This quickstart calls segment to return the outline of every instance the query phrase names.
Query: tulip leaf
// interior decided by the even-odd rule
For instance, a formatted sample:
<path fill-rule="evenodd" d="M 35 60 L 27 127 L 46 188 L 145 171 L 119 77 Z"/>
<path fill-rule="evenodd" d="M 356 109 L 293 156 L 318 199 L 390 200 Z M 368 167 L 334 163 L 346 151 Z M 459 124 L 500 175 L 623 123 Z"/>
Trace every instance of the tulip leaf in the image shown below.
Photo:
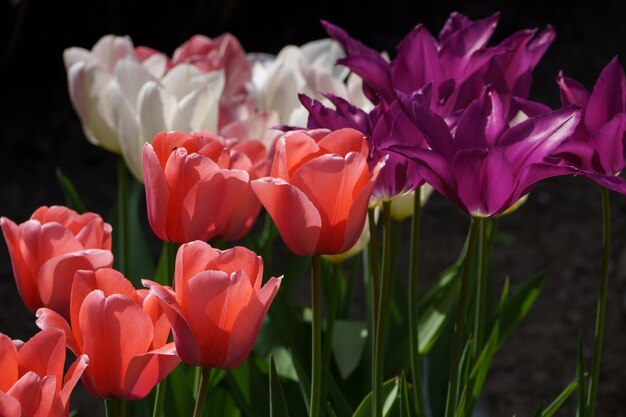
<path fill-rule="evenodd" d="M 218 416 L 241 417 L 241 412 L 235 402 L 227 390 L 220 386 L 217 386 L 209 391 L 207 396 L 203 415 L 208 416 Z"/>
<path fill-rule="evenodd" d="M 250 360 L 246 360 L 238 367 L 228 372 L 226 376 L 232 397 L 245 416 L 250 417 L 261 417 L 261 415 L 256 407 L 251 407 L 250 403 L 251 399 L 250 393 L 251 389 L 249 372 L 250 373 L 249 367 L 252 366 Z"/>
<path fill-rule="evenodd" d="M 309 379 L 307 375 L 304 370 L 303 366 L 293 354 L 290 350 L 290 353 L 294 367 L 294 369 L 297 375 L 301 393 L 303 397 L 303 400 L 307 409 L 309 409 L 309 403 L 310 399 L 309 395 L 311 388 Z"/>
<path fill-rule="evenodd" d="M 269 379 L 270 401 L 270 417 L 288 417 L 289 414 L 283 390 L 276 369 L 273 357 L 274 356 L 270 355 L 269 364 Z"/>
<path fill-rule="evenodd" d="M 60 168 L 56 168 L 56 176 L 59 183 L 62 189 L 66 202 L 67 206 L 75 211 L 80 214 L 85 213 L 87 210 L 85 205 L 79 196 L 71 180 L 65 175 L 63 173 Z"/>
<path fill-rule="evenodd" d="M 427 354 L 437 341 L 443 330 L 448 319 L 457 303 L 457 295 L 459 283 L 455 278 L 459 271 L 460 263 L 457 263 L 445 270 L 423 294 L 419 301 L 422 311 L 420 311 L 418 327 L 419 335 L 419 349 L 421 354 Z"/>
<path fill-rule="evenodd" d="M 332 406 L 330 403 L 327 403 L 326 406 L 327 412 L 329 416 L 330 417 L 337 417 L 337 415 Z"/>
<path fill-rule="evenodd" d="M 355 370 L 361 361 L 368 333 L 367 328 L 367 323 L 362 321 L 340 320 L 336 320 L 334 324 L 332 343 L 333 355 L 341 376 L 343 379 L 347 379 Z"/>
<path fill-rule="evenodd" d="M 587 409 L 585 383 L 584 379 L 585 377 L 584 365 L 583 356 L 583 346 L 582 335 L 579 334 L 578 340 L 577 355 L 576 375 L 577 387 L 577 396 L 576 417 L 587 417 Z"/>
<path fill-rule="evenodd" d="M 400 389 L 399 378 L 393 378 L 383 383 L 383 416 L 388 416 L 396 402 L 398 401 L 399 389 Z M 371 407 L 372 407 L 372 393 L 370 392 L 362 401 L 352 417 L 370 417 L 373 415 Z"/>
<path fill-rule="evenodd" d="M 512 294 L 502 303 L 501 310 L 498 319 L 500 322 L 500 330 L 497 351 L 501 347 L 523 318 L 527 315 L 534 303 L 545 281 L 547 275 L 547 271 L 542 271 L 529 279 L 517 290 Z"/>
<path fill-rule="evenodd" d="M 552 403 L 541 412 L 541 417 L 552 417 L 560 408 L 563 404 L 572 394 L 576 389 L 578 384 L 575 378 L 559 395 Z"/>
<path fill-rule="evenodd" d="M 193 402 L 193 394 L 191 385 L 189 383 L 188 373 L 192 374 L 194 369 L 183 363 L 174 369 L 170 374 L 166 380 L 168 384 L 167 390 L 168 396 L 172 395 L 173 401 L 166 401 L 165 405 L 167 410 L 164 415 L 177 415 L 182 416 L 191 415 Z"/>

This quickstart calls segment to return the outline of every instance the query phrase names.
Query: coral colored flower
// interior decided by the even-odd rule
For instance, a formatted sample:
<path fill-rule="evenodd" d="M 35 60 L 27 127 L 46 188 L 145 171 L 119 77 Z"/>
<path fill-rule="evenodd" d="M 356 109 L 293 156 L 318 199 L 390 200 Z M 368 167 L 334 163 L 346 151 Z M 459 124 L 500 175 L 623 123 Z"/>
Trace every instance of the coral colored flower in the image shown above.
<path fill-rule="evenodd" d="M 423 25 L 417 25 L 397 46 L 397 57 L 387 62 L 380 54 L 350 36 L 340 28 L 327 22 L 322 22 L 329 35 L 339 41 L 349 56 L 337 61 L 363 78 L 364 92 L 372 102 L 377 103 L 382 100 L 391 104 L 395 99 L 397 90 L 409 95 L 429 84 L 433 84 L 433 107 L 439 115 L 447 116 L 456 110 L 462 109 L 479 96 L 484 86 L 490 83 L 499 94 L 503 103 L 505 117 L 509 120 L 518 112 L 513 97 L 528 98 L 533 70 L 553 40 L 554 32 L 550 26 L 538 35 L 535 30 L 521 30 L 492 48 L 486 46 L 494 31 L 499 17 L 497 13 L 480 20 L 472 21 L 460 13 L 453 12 L 436 40 Z"/>
<path fill-rule="evenodd" d="M 582 107 L 582 119 L 572 137 L 566 141 L 557 149 L 556 153 L 584 171 L 583 175 L 602 186 L 626 195 L 626 180 L 618 176 L 625 166 L 626 162 L 624 155 L 626 138 L 626 76 L 616 56 L 602 71 L 591 93 L 582 85 L 560 73 L 557 81 L 561 90 L 561 98 L 564 105 L 575 104 Z"/>
<path fill-rule="evenodd" d="M 367 141 L 363 134 L 353 129 L 343 129 L 332 132 L 322 129 L 317 130 L 287 132 L 277 142 L 271 177 L 262 178 L 251 182 L 257 196 L 276 224 L 283 240 L 293 253 L 305 256 L 316 254 L 335 254 L 344 252 L 353 246 L 360 236 L 365 220 L 370 195 L 384 162 L 379 162 L 370 170 L 367 160 L 369 152 Z"/>
<path fill-rule="evenodd" d="M 94 144 L 116 153 L 121 153 L 129 169 L 138 180 L 143 181 L 141 158 L 143 144 L 159 132 L 171 130 L 194 131 L 205 129 L 217 130 L 219 101 L 224 85 L 224 74 L 222 70 L 205 73 L 193 65 L 182 63 L 167 70 L 167 56 L 148 49 L 137 54 L 129 37 L 117 37 L 109 35 L 102 38 L 90 51 L 80 48 L 69 48 L 64 53 L 71 101 L 83 125 L 83 129 L 88 139 Z"/>
<path fill-rule="evenodd" d="M 207 133 L 187 134 L 179 132 L 159 133 L 151 144 L 145 144 L 143 158 L 149 223 L 155 233 L 161 240 L 181 243 L 196 240 L 207 240 L 217 236 L 223 236 L 232 240 L 242 237 L 252 226 L 260 208 L 249 185 L 250 177 L 255 178 L 266 172 L 265 147 L 258 142 L 243 143 L 230 147 L 225 139 Z"/>
<path fill-rule="evenodd" d="M 135 290 L 130 282 L 119 272 L 109 268 L 94 271 L 78 271 L 72 287 L 70 322 L 51 310 L 43 308 L 37 311 L 37 325 L 43 329 L 54 328 L 62 330 L 67 338 L 67 346 L 76 356 L 84 354 L 89 357 L 89 366 L 83 376 L 83 383 L 92 394 L 98 397 L 134 400 L 146 397 L 156 384 L 167 376 L 181 362 L 172 343 L 167 343 L 170 327 L 156 298 L 145 290 Z"/>
<path fill-rule="evenodd" d="M 112 266 L 113 256 L 111 252 L 111 226 L 103 221 L 100 216 L 94 213 L 87 213 L 80 215 L 66 207 L 60 206 L 42 207 L 36 210 L 28 221 L 18 225 L 5 217 L 0 218 L 0 223 L 11 258 L 17 288 L 26 306 L 33 312 L 42 307 L 51 308 L 65 317 L 69 317 L 70 292 L 75 272 L 80 269 L 95 269 Z"/>
<path fill-rule="evenodd" d="M 464 211 L 476 217 L 491 217 L 502 213 L 516 204 L 540 180 L 553 176 L 577 173 L 573 168 L 558 165 L 556 160 L 547 158 L 563 141 L 573 133 L 580 118 L 580 113 L 576 108 L 570 107 L 528 119 L 510 128 L 505 118 L 502 105 L 496 92 L 487 88 L 480 98 L 471 103 L 461 116 L 453 134 L 442 118 L 418 102 L 405 98 L 403 102 L 408 114 L 426 138 L 430 149 L 400 145 L 396 149 L 408 157 L 415 159 L 420 165 L 419 173 L 428 183 Z"/>
<path fill-rule="evenodd" d="M 49 328 L 38 333 L 25 343 L 18 340 L 12 340 L 4 334 L 0 334 L 0 400 L 0 415 L 4 417 L 67 417 L 69 413 L 69 402 L 71 393 L 89 361 L 86 355 L 80 355 L 63 376 L 66 354 L 66 340 L 63 332 Z"/>
<path fill-rule="evenodd" d="M 334 109 L 325 106 L 320 102 L 300 94 L 300 100 L 309 113 L 307 127 L 311 129 L 324 128 L 335 130 L 348 127 L 353 128 L 361 132 L 366 136 L 369 146 L 368 164 L 372 170 L 381 158 L 386 157 L 386 164 L 382 169 L 372 193 L 375 201 L 371 201 L 369 205 L 378 203 L 382 200 L 388 200 L 397 198 L 411 192 L 424 183 L 422 177 L 418 174 L 416 162 L 397 153 L 387 151 L 388 143 L 417 143 L 416 138 L 421 140 L 420 146 L 426 147 L 426 143 L 417 127 L 410 121 L 397 101 L 390 105 L 384 102 L 380 102 L 369 112 L 364 111 L 341 98 L 327 93 L 326 98 L 334 105 Z M 422 95 L 424 101 L 430 101 L 429 88 L 427 93 Z"/>
<path fill-rule="evenodd" d="M 176 256 L 174 291 L 169 287 L 164 287 L 150 281 L 144 281 L 151 293 L 157 296 L 172 326 L 177 351 L 183 361 L 191 365 L 229 369 L 239 366 L 250 353 L 261 324 L 280 285 L 282 277 L 269 279 L 262 288 L 263 266 L 262 259 L 253 252 L 243 247 L 236 247 L 223 251 L 215 249 L 204 242 L 195 241 L 181 246 Z"/>

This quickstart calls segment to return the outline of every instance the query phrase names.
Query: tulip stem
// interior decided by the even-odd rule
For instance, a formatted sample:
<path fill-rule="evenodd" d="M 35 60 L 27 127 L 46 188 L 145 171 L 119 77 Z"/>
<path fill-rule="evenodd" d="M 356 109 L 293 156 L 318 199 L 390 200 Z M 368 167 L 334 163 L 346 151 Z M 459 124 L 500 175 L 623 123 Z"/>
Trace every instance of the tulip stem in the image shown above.
<path fill-rule="evenodd" d="M 446 406 L 445 417 L 451 417 L 457 414 L 456 412 L 458 393 L 458 382 L 459 366 L 461 351 L 465 334 L 464 330 L 467 305 L 468 291 L 474 249 L 477 229 L 475 220 L 472 219 L 470 226 L 467 248 L 464 261 L 461 282 L 461 286 L 456 319 L 454 330 L 454 338 L 450 364 L 447 399 L 446 400 Z"/>
<path fill-rule="evenodd" d="M 413 399 L 415 408 L 418 417 L 426 417 L 422 387 L 421 358 L 419 350 L 419 320 L 418 297 L 419 268 L 421 205 L 421 186 L 415 190 L 411 235 L 408 300 L 409 306 L 409 330 L 411 371 L 413 383 Z"/>
<path fill-rule="evenodd" d="M 124 400 L 118 399 L 105 399 L 105 405 L 106 417 L 125 417 L 126 405 Z"/>
<path fill-rule="evenodd" d="M 378 303 L 375 320 L 374 345 L 373 393 L 372 397 L 373 403 L 373 417 L 382 417 L 383 407 L 383 401 L 382 394 L 383 388 L 385 324 L 388 317 L 390 277 L 392 254 L 391 236 L 392 232 L 391 221 L 391 201 L 383 201 L 383 219 L 384 223 L 383 236 L 383 251 L 382 272 L 380 278 Z"/>
<path fill-rule="evenodd" d="M 156 389 L 156 395 L 154 405 L 153 413 L 153 417 L 161 417 L 163 414 L 163 410 L 165 398 L 166 386 L 166 381 L 164 380 L 159 382 Z"/>
<path fill-rule="evenodd" d="M 488 248 L 487 223 L 487 219 L 477 217 L 473 219 L 476 222 L 478 230 L 478 255 L 476 297 L 476 311 L 474 325 L 474 335 L 472 349 L 472 357 L 476 360 L 483 346 L 485 319 L 486 321 L 487 297 L 487 289 L 486 264 Z"/>
<path fill-rule="evenodd" d="M 375 208 L 368 208 L 368 222 L 370 237 L 369 244 L 370 266 L 371 307 L 373 320 L 374 324 L 375 322 L 378 300 L 379 285 L 378 278 L 379 271 L 378 260 L 378 251 L 375 214 Z"/>
<path fill-rule="evenodd" d="M 322 370 L 322 345 L 321 341 L 322 331 L 322 307 L 321 298 L 322 294 L 321 271 L 321 260 L 320 255 L 313 255 L 312 260 L 311 294 L 312 298 L 312 373 L 309 417 L 320 417 L 320 410 Z"/>
<path fill-rule="evenodd" d="M 595 416 L 596 401 L 600 370 L 603 342 L 607 291 L 608 287 L 608 281 L 610 257 L 611 223 L 611 215 L 609 191 L 603 187 L 601 191 L 603 215 L 603 242 L 602 273 L 597 308 L 595 328 L 595 336 L 594 347 L 592 357 L 592 370 L 589 383 L 589 388 L 587 400 L 588 416 L 593 417 Z"/>
<path fill-rule="evenodd" d="M 212 368 L 208 367 L 202 367 L 201 372 L 200 381 L 197 393 L 197 397 L 193 414 L 193 417 L 201 417 L 203 414 L 204 407 L 209 386 L 210 377 Z"/>
<path fill-rule="evenodd" d="M 128 184 L 128 171 L 124 161 L 121 157 L 118 160 L 118 166 L 117 173 L 118 177 L 117 210 L 117 243 L 118 247 L 115 259 L 119 271 L 128 276 L 127 264 L 128 258 L 128 201 L 129 197 Z"/>

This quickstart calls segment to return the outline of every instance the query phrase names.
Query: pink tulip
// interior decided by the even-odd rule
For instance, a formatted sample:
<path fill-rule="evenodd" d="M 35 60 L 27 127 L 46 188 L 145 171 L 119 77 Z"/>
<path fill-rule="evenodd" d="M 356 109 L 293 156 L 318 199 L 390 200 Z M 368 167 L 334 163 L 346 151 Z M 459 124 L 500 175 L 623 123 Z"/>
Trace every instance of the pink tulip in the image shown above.
<path fill-rule="evenodd" d="M 201 133 L 189 135 L 179 132 L 157 134 L 152 144 L 145 145 L 143 159 L 149 222 L 154 232 L 162 240 L 181 243 L 196 240 L 206 240 L 221 236 L 234 241 L 246 234 L 252 226 L 261 207 L 249 185 L 250 178 L 257 178 L 268 172 L 264 146 L 255 140 L 239 144 L 208 133 Z"/>
<path fill-rule="evenodd" d="M 158 297 L 167 317 L 172 325 L 177 350 L 182 360 L 190 365 L 231 369 L 240 365 L 250 353 L 261 324 L 283 278 L 271 278 L 262 288 L 263 264 L 262 259 L 253 252 L 243 247 L 236 247 L 223 251 L 215 249 L 203 242 L 196 241 L 182 245 L 177 254 L 176 261 L 174 290 L 149 281 L 143 283 L 150 287 L 150 292 Z"/>
<path fill-rule="evenodd" d="M 367 161 L 369 147 L 363 134 L 353 129 L 343 129 L 332 132 L 322 129 L 307 131 L 294 131 L 284 134 L 277 142 L 271 176 L 252 181 L 252 186 L 259 199 L 276 224 L 283 240 L 293 253 L 304 256 L 316 254 L 335 254 L 345 252 L 355 244 L 361 234 L 366 216 L 370 195 L 384 162 L 378 162 L 370 172 Z"/>
<path fill-rule="evenodd" d="M 92 394 L 98 397 L 134 400 L 143 398 L 181 362 L 172 343 L 167 343 L 170 327 L 156 298 L 145 290 L 135 290 L 130 282 L 119 272 L 108 268 L 95 271 L 80 271 L 76 274 L 72 288 L 69 322 L 51 310 L 44 308 L 37 311 L 37 324 L 41 329 L 54 328 L 62 330 L 67 338 L 67 345 L 76 356 L 84 354 L 89 357 L 90 364 L 83 376 L 83 383 Z"/>
<path fill-rule="evenodd" d="M 67 318 L 69 314 L 70 292 L 75 272 L 80 269 L 92 270 L 112 266 L 113 256 L 111 252 L 111 226 L 103 221 L 100 216 L 94 213 L 87 213 L 80 215 L 67 207 L 57 206 L 47 207 L 43 206 L 36 210 L 29 220 L 19 225 L 4 217 L 0 218 L 0 223 L 10 254 L 17 288 L 26 306 L 33 312 L 42 307 L 50 308 Z"/>
<path fill-rule="evenodd" d="M 48 329 L 40 332 L 25 343 L 18 340 L 12 340 L 4 334 L 0 334 L 0 395 L 0 415 L 4 417 L 68 417 L 70 395 L 89 361 L 86 355 L 80 355 L 64 375 L 66 340 L 63 332 L 52 329 Z"/>

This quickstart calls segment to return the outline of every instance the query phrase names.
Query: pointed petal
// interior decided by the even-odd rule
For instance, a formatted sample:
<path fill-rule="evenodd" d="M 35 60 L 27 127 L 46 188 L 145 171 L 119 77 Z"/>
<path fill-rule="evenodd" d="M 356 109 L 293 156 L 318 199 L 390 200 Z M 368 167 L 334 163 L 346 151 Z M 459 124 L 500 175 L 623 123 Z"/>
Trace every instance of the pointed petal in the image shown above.
<path fill-rule="evenodd" d="M 64 332 L 66 339 L 66 346 L 76 355 L 80 355 L 81 349 L 79 345 L 76 341 L 71 328 L 67 321 L 59 314 L 47 308 L 39 308 L 36 313 L 37 320 L 36 321 L 36 325 L 43 330 L 51 328 L 58 329 Z"/>
<path fill-rule="evenodd" d="M 609 63 L 600 74 L 591 94 L 585 114 L 584 119 L 585 124 L 589 132 L 594 132 L 599 129 L 617 114 L 622 112 L 626 112 L 626 76 L 616 56 Z"/>
<path fill-rule="evenodd" d="M 502 134 L 508 127 L 508 125 L 503 114 L 502 104 L 497 93 L 493 89 L 487 88 L 478 100 L 473 101 L 463 114 L 459 120 L 454 138 L 456 147 L 460 150 L 479 149 L 486 149 L 494 146 Z"/>
<path fill-rule="evenodd" d="M 562 71 L 560 71 L 557 78 L 557 83 L 560 89 L 561 102 L 563 106 L 573 105 L 577 105 L 581 107 L 586 107 L 591 93 L 580 83 L 568 77 L 564 76 Z"/>
<path fill-rule="evenodd" d="M 7 392 L 18 379 L 18 354 L 15 346 L 12 340 L 7 336 L 3 334 L 0 334 L 0 364 L 2 371 L 0 374 L 0 392 Z"/>
<path fill-rule="evenodd" d="M 145 398 L 159 382 L 163 380 L 170 372 L 180 364 L 181 360 L 176 351 L 175 344 L 172 342 L 158 349 L 133 357 L 129 364 L 125 384 L 126 398 L 132 400 Z"/>
<path fill-rule="evenodd" d="M 56 391 L 60 390 L 62 386 L 63 373 L 65 361 L 66 338 L 62 330 L 50 328 L 41 331 L 35 335 L 19 349 L 18 354 L 19 371 L 22 375 L 29 371 L 32 371 L 41 376 L 50 375 L 55 376 L 57 384 Z"/>

